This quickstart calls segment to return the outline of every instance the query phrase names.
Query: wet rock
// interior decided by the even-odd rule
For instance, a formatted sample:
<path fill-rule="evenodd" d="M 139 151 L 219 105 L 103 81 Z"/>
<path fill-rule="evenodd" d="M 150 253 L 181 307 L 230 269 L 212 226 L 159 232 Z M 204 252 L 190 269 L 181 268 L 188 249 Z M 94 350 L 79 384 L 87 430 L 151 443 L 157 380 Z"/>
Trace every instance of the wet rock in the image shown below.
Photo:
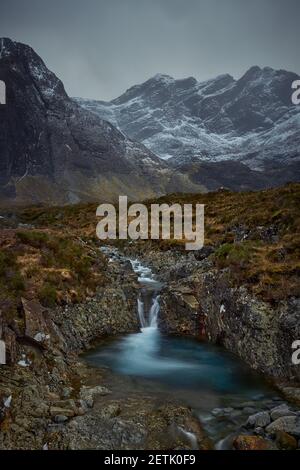
<path fill-rule="evenodd" d="M 260 427 L 258 427 L 254 429 L 254 433 L 257 435 L 262 436 L 264 435 L 264 428 Z"/>
<path fill-rule="evenodd" d="M 299 405 L 300 405 L 300 388 L 296 387 L 284 387 L 283 389 L 282 387 L 282 392 L 288 400 L 292 401 Z M 299 367 L 298 369 L 300 369 Z"/>
<path fill-rule="evenodd" d="M 56 424 L 61 424 L 66 422 L 66 420 L 67 422 L 69 418 L 66 416 L 62 415 L 58 415 L 54 417 L 54 422 L 58 423 Z"/>
<path fill-rule="evenodd" d="M 297 414 L 289 409 L 289 407 L 285 404 L 284 404 L 272 409 L 271 410 L 271 418 L 273 422 L 279 418 L 287 416 L 296 416 Z"/>
<path fill-rule="evenodd" d="M 246 435 L 242 435 L 237 437 L 233 443 L 233 445 L 234 449 L 239 450 L 245 451 L 256 450 L 276 450 L 277 448 L 275 444 L 273 442 L 263 438 L 259 436 Z"/>
<path fill-rule="evenodd" d="M 93 412 L 73 419 L 64 427 L 63 431 L 52 435 L 51 448 L 86 449 L 112 450 L 116 449 L 121 450 L 150 450 L 177 449 L 190 450 L 196 445 L 200 449 L 211 448 L 211 444 L 205 435 L 198 421 L 193 417 L 191 412 L 188 408 L 169 403 L 158 406 L 156 400 L 143 396 L 123 399 L 121 403 L 116 401 L 106 403 L 103 399 L 95 405 Z M 60 439 L 63 433 L 63 441 Z"/>
<path fill-rule="evenodd" d="M 256 403 L 253 401 L 247 401 L 242 403 L 241 403 L 236 407 L 240 408 L 244 408 L 242 409 L 249 408 L 255 409 Z"/>
<path fill-rule="evenodd" d="M 261 412 L 259 412 L 253 415 L 249 416 L 249 417 L 246 424 L 247 427 L 256 427 L 254 428 L 261 427 L 263 428 L 270 424 L 271 421 L 269 412 L 265 411 Z"/>
<path fill-rule="evenodd" d="M 283 431 L 277 431 L 276 434 L 276 443 L 279 448 L 285 450 L 296 450 L 298 446 L 297 440 L 294 437 L 287 433 Z"/>
<path fill-rule="evenodd" d="M 271 435 L 275 435 L 277 431 L 282 431 L 297 437 L 300 437 L 300 417 L 296 416 L 287 416 L 285 417 L 281 417 L 274 421 L 266 428 L 266 432 Z"/>
<path fill-rule="evenodd" d="M 246 407 L 244 408 L 243 409 L 243 413 L 249 415 L 255 414 L 256 409 L 253 407 Z"/>
<path fill-rule="evenodd" d="M 81 304 L 76 304 L 65 307 L 59 307 L 54 310 L 52 314 L 52 319 L 59 328 L 64 344 L 64 348 L 70 352 L 74 351 L 85 350 L 90 346 L 94 339 L 109 335 L 112 336 L 127 333 L 139 331 L 139 322 L 136 310 L 137 286 L 135 281 L 123 281 L 118 279 L 119 286 L 114 285 L 114 279 L 112 278 L 111 282 L 113 286 L 100 289 L 92 300 Z"/>
<path fill-rule="evenodd" d="M 254 369 L 263 374 L 277 378 L 291 380 L 300 379 L 300 370 L 292 364 L 290 351 L 293 338 L 300 336 L 300 299 L 292 298 L 281 303 L 274 307 L 256 297 L 243 285 L 233 289 L 228 280 L 228 274 L 225 270 L 215 269 L 211 265 L 205 266 L 207 259 L 203 261 L 192 260 L 171 252 L 165 253 L 159 252 L 160 259 L 151 252 L 147 256 L 152 259 L 155 267 L 160 265 L 160 274 L 164 279 L 171 267 L 185 267 L 186 275 L 184 280 L 178 278 L 175 271 L 171 283 L 162 291 L 161 300 L 160 327 L 164 333 L 188 335 L 218 343 L 237 355 Z M 193 295 L 197 302 L 184 302 L 184 295 L 180 293 L 180 287 L 184 284 L 193 288 Z M 300 402 L 300 389 L 290 388 L 286 393 L 287 398 Z"/>

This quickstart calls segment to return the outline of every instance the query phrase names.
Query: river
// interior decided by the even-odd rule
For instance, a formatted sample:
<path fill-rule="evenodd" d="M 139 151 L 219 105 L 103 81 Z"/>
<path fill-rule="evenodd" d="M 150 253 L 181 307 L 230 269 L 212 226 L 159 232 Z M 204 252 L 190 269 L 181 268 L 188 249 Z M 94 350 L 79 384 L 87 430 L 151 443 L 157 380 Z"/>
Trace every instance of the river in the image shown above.
<path fill-rule="evenodd" d="M 130 260 L 133 270 L 137 273 L 140 286 L 140 293 L 136 303 L 141 327 L 140 333 L 131 334 L 104 342 L 86 356 L 87 361 L 97 367 L 106 367 L 119 376 L 132 377 L 140 386 L 147 387 L 152 393 L 165 391 L 192 408 L 194 413 L 199 419 L 217 449 L 229 449 L 235 435 L 244 431 L 243 426 L 250 414 L 280 404 L 280 398 L 266 383 L 235 356 L 223 349 L 206 342 L 200 342 L 193 339 L 167 336 L 162 334 L 159 329 L 160 292 L 163 286 L 149 268 L 144 266 L 137 260 Z M 120 256 L 113 250 L 108 252 L 112 258 Z"/>

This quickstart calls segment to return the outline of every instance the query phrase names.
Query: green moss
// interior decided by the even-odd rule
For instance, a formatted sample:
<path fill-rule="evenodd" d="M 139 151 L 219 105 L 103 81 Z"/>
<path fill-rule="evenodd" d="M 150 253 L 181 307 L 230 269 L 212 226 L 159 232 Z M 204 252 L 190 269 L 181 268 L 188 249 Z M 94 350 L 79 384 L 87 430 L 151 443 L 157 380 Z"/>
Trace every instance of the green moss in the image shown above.
<path fill-rule="evenodd" d="M 21 243 L 30 245 L 36 248 L 39 248 L 45 244 L 49 239 L 48 235 L 47 234 L 43 232 L 31 231 L 21 231 L 16 233 L 17 238 L 18 238 Z"/>
<path fill-rule="evenodd" d="M 40 301 L 45 307 L 49 307 L 50 308 L 55 306 L 57 297 L 56 290 L 54 286 L 49 283 L 45 283 L 43 287 L 39 290 L 38 297 Z"/>
<path fill-rule="evenodd" d="M 12 252 L 8 250 L 0 250 L 0 283 L 1 297 L 8 298 L 14 298 L 21 292 L 25 289 L 24 281 L 19 271 L 16 259 L 16 255 Z"/>

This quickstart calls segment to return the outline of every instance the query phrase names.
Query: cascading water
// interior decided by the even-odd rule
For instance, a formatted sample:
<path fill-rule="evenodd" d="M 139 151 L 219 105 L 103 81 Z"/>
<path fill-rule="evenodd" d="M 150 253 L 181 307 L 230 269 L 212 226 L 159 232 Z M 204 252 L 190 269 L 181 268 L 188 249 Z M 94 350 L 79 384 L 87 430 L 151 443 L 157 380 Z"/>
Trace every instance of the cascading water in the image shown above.
<path fill-rule="evenodd" d="M 89 355 L 89 360 L 93 365 L 107 366 L 114 372 L 140 381 L 152 390 L 157 390 L 157 393 L 172 393 L 179 399 L 193 408 L 208 432 L 216 443 L 216 448 L 229 447 L 227 440 L 247 418 L 239 410 L 240 402 L 252 401 L 259 411 L 259 400 L 263 401 L 275 395 L 258 378 L 235 357 L 222 349 L 207 343 L 202 343 L 187 338 L 169 337 L 161 334 L 159 328 L 160 296 L 162 285 L 155 277 L 149 268 L 145 267 L 138 260 L 130 260 L 134 271 L 137 273 L 140 286 L 140 293 L 137 302 L 137 308 L 141 329 L 139 333 L 127 335 L 101 347 L 95 352 Z M 234 410 L 235 416 L 227 421 L 225 416 L 224 423 L 219 417 L 215 419 L 212 410 L 222 407 L 226 410 Z M 117 257 L 122 259 L 118 253 L 109 251 L 108 255 Z M 193 436 L 186 436 L 194 447 Z"/>
<path fill-rule="evenodd" d="M 143 301 L 139 298 L 138 299 L 138 313 L 141 327 L 144 328 L 147 326 L 147 323 L 145 319 L 144 310 L 144 305 Z"/>
<path fill-rule="evenodd" d="M 160 307 L 159 301 L 160 297 L 159 292 L 161 288 L 161 284 L 155 279 L 150 269 L 142 265 L 139 261 L 135 260 L 131 261 L 133 269 L 138 275 L 138 280 L 141 286 L 141 291 L 140 296 L 138 299 L 138 312 L 142 333 L 145 328 L 151 328 L 158 329 L 158 318 Z"/>
<path fill-rule="evenodd" d="M 150 327 L 155 328 L 159 327 L 158 326 L 158 316 L 160 308 L 159 299 L 160 301 L 160 296 L 158 295 L 153 299 L 153 303 L 151 307 L 149 315 L 149 319 Z"/>

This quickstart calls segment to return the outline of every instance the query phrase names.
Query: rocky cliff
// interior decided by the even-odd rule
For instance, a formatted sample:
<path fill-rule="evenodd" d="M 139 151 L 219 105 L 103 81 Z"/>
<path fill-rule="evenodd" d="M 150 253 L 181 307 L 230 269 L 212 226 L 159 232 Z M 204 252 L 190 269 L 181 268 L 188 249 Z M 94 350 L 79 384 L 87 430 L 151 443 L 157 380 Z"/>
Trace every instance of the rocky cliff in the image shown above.
<path fill-rule="evenodd" d="M 172 170 L 142 144 L 130 139 L 112 125 L 74 103 L 67 95 L 62 83 L 46 66 L 40 57 L 28 46 L 4 38 L 0 40 L 0 79 L 6 83 L 7 104 L 0 106 L 0 196 L 3 203 L 7 202 L 27 204 L 33 203 L 64 204 L 85 201 L 115 200 L 119 194 L 126 194 L 133 199 L 171 192 L 179 188 L 183 190 L 192 190 L 195 185 L 177 171 Z"/>

